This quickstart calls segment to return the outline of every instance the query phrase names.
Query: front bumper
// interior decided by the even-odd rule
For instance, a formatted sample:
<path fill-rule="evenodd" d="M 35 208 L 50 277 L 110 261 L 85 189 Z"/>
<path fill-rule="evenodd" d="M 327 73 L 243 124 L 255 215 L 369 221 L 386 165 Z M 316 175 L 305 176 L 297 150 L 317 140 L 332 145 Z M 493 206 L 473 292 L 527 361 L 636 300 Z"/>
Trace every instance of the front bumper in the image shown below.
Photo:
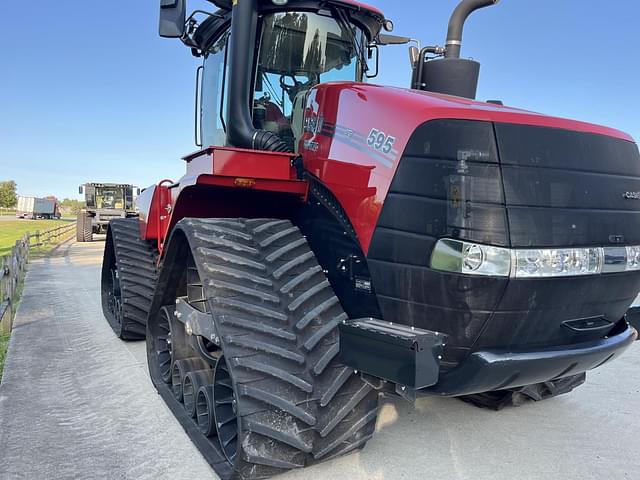
<path fill-rule="evenodd" d="M 458 396 L 517 387 L 539 383 L 559 378 L 582 373 L 600 366 L 622 354 L 638 337 L 638 331 L 625 323 L 622 331 L 609 337 L 594 341 L 560 347 L 546 348 L 540 350 L 515 352 L 498 350 L 479 351 L 471 354 L 466 361 L 451 371 L 441 375 L 436 384 L 423 390 L 424 393 L 443 396 Z"/>
<path fill-rule="evenodd" d="M 442 396 L 459 396 L 531 385 L 585 372 L 600 366 L 622 354 L 638 337 L 638 331 L 622 319 L 614 333 L 602 339 L 557 347 L 547 347 L 529 351 L 487 350 L 473 352 L 464 361 L 451 371 L 439 373 L 442 352 L 447 337 L 441 334 L 372 319 L 358 319 L 341 325 L 340 356 L 343 363 L 361 372 L 396 384 L 396 391 L 418 391 L 422 394 Z"/>

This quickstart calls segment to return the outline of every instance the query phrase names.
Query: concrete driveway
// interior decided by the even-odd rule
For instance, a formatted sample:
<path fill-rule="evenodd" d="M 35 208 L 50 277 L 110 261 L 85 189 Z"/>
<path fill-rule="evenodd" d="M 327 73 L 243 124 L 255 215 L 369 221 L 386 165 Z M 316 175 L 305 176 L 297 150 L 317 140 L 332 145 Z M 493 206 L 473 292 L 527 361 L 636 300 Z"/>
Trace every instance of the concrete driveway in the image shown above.
<path fill-rule="evenodd" d="M 147 378 L 144 342 L 124 343 L 115 337 L 102 316 L 99 301 L 99 272 L 103 242 L 65 245 L 52 257 L 34 262 L 30 269 L 10 345 L 8 360 L 0 392 L 0 479 L 204 479 L 216 477 L 164 405 Z M 376 435 L 363 452 L 279 477 L 283 479 L 459 479 L 463 480 L 564 479 L 640 479 L 640 341 L 624 357 L 588 375 L 587 383 L 567 396 L 500 412 L 482 410 L 454 399 L 422 398 L 413 405 L 398 399 L 388 399 L 383 402 Z"/>

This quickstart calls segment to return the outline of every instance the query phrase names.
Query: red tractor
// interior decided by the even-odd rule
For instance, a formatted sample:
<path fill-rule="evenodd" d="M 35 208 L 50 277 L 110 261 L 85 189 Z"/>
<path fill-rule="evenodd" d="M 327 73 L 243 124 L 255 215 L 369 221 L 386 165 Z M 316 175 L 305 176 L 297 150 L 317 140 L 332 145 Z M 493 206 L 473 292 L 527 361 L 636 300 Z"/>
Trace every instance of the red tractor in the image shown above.
<path fill-rule="evenodd" d="M 495 0 L 464 0 L 452 14 L 445 47 L 412 48 L 412 89 L 389 88 L 365 82 L 376 74 L 378 47 L 410 40 L 382 33 L 393 25 L 378 9 L 350 0 L 210 0 L 219 10 L 185 15 L 184 0 L 160 0 L 160 35 L 180 38 L 203 63 L 198 70 L 196 143 L 205 148 L 184 157 L 186 173 L 179 181 L 165 180 L 143 191 L 138 200 L 140 218 L 112 220 L 108 230 L 102 274 L 102 297 L 105 316 L 122 339 L 146 339 L 150 376 L 161 395 L 220 478 L 257 479 L 313 464 L 363 447 L 374 433 L 380 393 L 396 394 L 413 401 L 417 394 L 458 397 L 495 409 L 566 393 L 585 381 L 585 372 L 618 357 L 638 336 L 625 315 L 640 289 L 640 155 L 633 139 L 619 131 L 474 100 L 480 64 L 460 57 L 463 24 L 469 14 Z"/>

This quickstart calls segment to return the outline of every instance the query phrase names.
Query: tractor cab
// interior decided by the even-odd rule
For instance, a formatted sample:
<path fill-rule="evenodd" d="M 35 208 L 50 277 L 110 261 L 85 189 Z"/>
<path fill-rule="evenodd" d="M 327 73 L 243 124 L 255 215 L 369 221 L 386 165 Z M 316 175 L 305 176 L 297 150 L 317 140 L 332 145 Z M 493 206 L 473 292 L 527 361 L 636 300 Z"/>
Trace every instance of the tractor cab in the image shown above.
<path fill-rule="evenodd" d="M 377 56 L 374 42 L 382 28 L 393 28 L 380 11 L 351 1 L 269 1 L 245 0 L 232 8 L 231 2 L 213 1 L 220 9 L 215 13 L 198 12 L 185 20 L 183 1 L 168 2 L 174 7 L 161 8 L 160 31 L 161 36 L 178 37 L 191 48 L 194 55 L 203 57 L 203 65 L 198 71 L 196 142 L 198 146 L 231 146 L 279 151 L 296 152 L 303 132 L 303 114 L 306 95 L 311 88 L 323 83 L 340 81 L 361 82 L 374 76 L 368 63 Z M 195 19 L 195 15 L 206 15 L 200 23 Z"/>

